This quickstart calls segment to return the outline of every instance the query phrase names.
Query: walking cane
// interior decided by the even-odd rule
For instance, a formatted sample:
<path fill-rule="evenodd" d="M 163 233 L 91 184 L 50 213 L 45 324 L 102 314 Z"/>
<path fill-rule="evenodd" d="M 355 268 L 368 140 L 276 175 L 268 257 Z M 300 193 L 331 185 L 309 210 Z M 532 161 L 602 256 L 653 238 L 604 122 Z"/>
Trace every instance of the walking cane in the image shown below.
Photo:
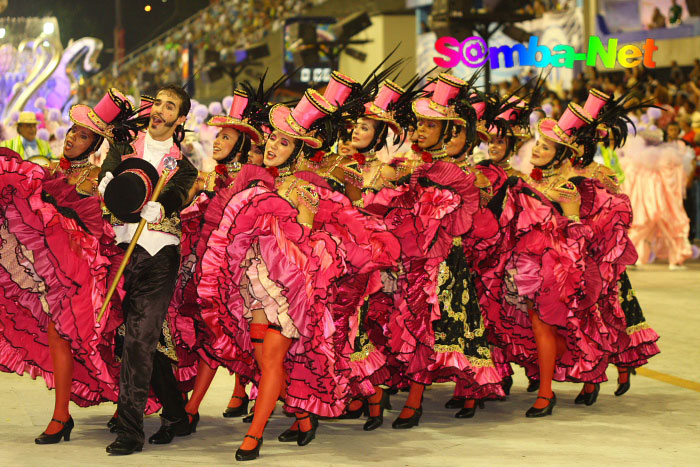
<path fill-rule="evenodd" d="M 112 283 L 111 284 L 104 301 L 97 319 L 98 323 L 101 322 L 103 316 L 108 306 L 128 263 L 143 230 L 146 225 L 146 220 L 142 218 L 139 223 L 132 239 L 126 251 Z M 167 157 L 164 162 L 164 167 L 161 175 L 157 183 L 151 198 L 149 201 L 157 201 L 170 172 L 177 167 L 177 161 L 172 157 Z"/>

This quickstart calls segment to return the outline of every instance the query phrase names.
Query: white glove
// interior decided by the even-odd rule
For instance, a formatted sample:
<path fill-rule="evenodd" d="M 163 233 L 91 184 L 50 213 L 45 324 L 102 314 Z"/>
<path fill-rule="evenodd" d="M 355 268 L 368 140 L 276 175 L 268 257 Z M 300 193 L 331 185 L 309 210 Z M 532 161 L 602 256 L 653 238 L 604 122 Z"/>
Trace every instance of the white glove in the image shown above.
<path fill-rule="evenodd" d="M 149 201 L 145 205 L 141 210 L 140 217 L 144 219 L 149 223 L 154 224 L 158 224 L 163 220 L 164 214 L 164 209 L 162 205 L 158 202 Z"/>
<path fill-rule="evenodd" d="M 107 172 L 99 183 L 98 188 L 99 193 L 103 196 L 105 192 L 107 185 L 114 179 L 114 175 L 110 172 Z"/>

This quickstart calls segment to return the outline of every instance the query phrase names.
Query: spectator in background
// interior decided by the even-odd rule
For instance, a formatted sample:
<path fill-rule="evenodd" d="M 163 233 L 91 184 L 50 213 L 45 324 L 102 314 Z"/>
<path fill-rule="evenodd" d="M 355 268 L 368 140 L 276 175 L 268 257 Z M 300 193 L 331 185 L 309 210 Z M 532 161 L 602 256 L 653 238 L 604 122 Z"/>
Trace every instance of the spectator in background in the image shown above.
<path fill-rule="evenodd" d="M 45 157 L 49 159 L 53 157 L 48 141 L 45 141 L 37 138 L 37 127 L 38 121 L 34 112 L 24 111 L 20 113 L 17 125 L 17 132 L 18 134 L 15 138 L 1 142 L 0 146 L 8 148 L 18 153 L 23 159 L 28 160 L 33 157 L 38 156 Z"/>
<path fill-rule="evenodd" d="M 672 5 L 669 10 L 669 24 L 681 24 L 681 18 L 683 10 L 681 6 L 677 4 L 677 0 L 672 0 Z"/>
<path fill-rule="evenodd" d="M 662 108 L 662 116 L 658 119 L 657 124 L 660 128 L 665 130 L 667 125 L 673 120 L 675 119 L 675 113 L 674 109 L 670 104 L 670 97 L 667 88 L 660 84 L 655 87 L 654 100 L 655 104 Z"/>
<path fill-rule="evenodd" d="M 683 72 L 675 59 L 671 63 L 670 78 L 671 82 L 679 86 L 685 81 L 685 77 Z"/>
<path fill-rule="evenodd" d="M 687 143 L 693 147 L 695 152 L 696 156 L 700 156 L 700 112 L 697 111 L 692 114 L 691 119 L 691 130 L 682 137 Z"/>
<path fill-rule="evenodd" d="M 700 59 L 696 58 L 694 62 L 694 66 L 689 75 L 690 80 L 697 80 L 700 76 Z"/>
<path fill-rule="evenodd" d="M 653 14 L 651 23 L 648 26 L 649 29 L 657 29 L 666 27 L 666 21 L 664 15 L 660 11 L 659 7 L 656 7 Z"/>

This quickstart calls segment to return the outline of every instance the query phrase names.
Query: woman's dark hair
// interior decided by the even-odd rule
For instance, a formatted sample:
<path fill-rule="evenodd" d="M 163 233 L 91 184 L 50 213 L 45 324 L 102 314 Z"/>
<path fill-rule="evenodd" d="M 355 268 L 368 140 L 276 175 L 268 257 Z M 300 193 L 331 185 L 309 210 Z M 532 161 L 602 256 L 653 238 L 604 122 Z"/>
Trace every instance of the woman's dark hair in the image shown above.
<path fill-rule="evenodd" d="M 388 124 L 384 121 L 372 119 L 367 119 L 375 122 L 374 127 L 374 133 L 373 137 L 368 146 L 364 148 L 358 149 L 358 153 L 359 152 L 363 153 L 373 151 L 379 151 L 386 146 L 386 140 L 388 133 Z"/>
<path fill-rule="evenodd" d="M 245 133 L 237 130 L 235 130 L 239 132 L 239 137 L 231 151 L 223 160 L 219 161 L 219 164 L 226 164 L 232 162 L 235 158 L 239 152 L 241 156 L 238 162 L 245 165 L 248 161 L 248 154 L 250 150 L 251 146 L 251 142 L 250 137 Z"/>
<path fill-rule="evenodd" d="M 564 144 L 556 143 L 556 149 L 555 156 L 552 161 L 549 165 L 553 162 L 561 162 L 570 157 L 572 153 L 572 149 Z"/>

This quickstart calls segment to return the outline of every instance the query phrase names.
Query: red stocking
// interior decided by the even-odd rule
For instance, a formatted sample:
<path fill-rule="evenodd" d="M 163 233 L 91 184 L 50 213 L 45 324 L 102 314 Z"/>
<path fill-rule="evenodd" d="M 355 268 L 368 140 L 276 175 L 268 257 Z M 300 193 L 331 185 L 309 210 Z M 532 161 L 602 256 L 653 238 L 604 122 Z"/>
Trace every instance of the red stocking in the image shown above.
<path fill-rule="evenodd" d="M 263 343 L 267 329 L 268 329 L 268 323 L 250 323 L 250 330 L 251 342 L 254 348 L 254 357 L 259 369 L 262 368 L 262 353 Z M 250 411 L 252 413 L 256 409 L 254 404 Z M 233 399 L 229 402 L 233 402 L 234 397 Z"/>
<path fill-rule="evenodd" d="M 414 415 L 415 411 L 411 409 L 407 407 L 420 408 L 422 404 L 423 393 L 426 386 L 418 383 L 411 382 L 409 388 L 409 394 L 404 407 L 399 417 L 400 418 L 409 418 Z"/>
<path fill-rule="evenodd" d="M 369 411 L 371 417 L 379 417 L 381 409 L 380 405 L 379 405 L 382 399 L 384 389 L 378 386 L 374 386 L 375 394 L 371 396 L 367 401 L 371 404 L 378 404 L 376 405 L 369 405 Z"/>
<path fill-rule="evenodd" d="M 629 380 L 630 371 L 631 371 L 629 368 L 617 366 L 618 374 L 618 383 L 620 384 L 624 384 L 628 382 Z"/>
<path fill-rule="evenodd" d="M 361 399 L 353 399 L 349 405 L 347 409 L 349 411 L 355 411 L 360 409 L 363 405 L 363 400 Z"/>
<path fill-rule="evenodd" d="M 198 370 L 194 385 L 194 388 L 190 399 L 186 405 L 185 410 L 190 416 L 198 413 L 200 405 L 216 373 L 216 369 L 211 368 L 205 361 L 200 359 L 198 366 Z"/>
<path fill-rule="evenodd" d="M 235 379 L 234 386 L 234 390 L 231 398 L 228 405 L 229 408 L 236 408 L 242 405 L 243 401 L 247 395 L 245 391 L 245 386 L 241 382 L 240 375 L 234 373 Z"/>
<path fill-rule="evenodd" d="M 48 335 L 49 350 L 53 366 L 53 370 L 55 389 L 55 406 L 52 418 L 66 422 L 70 419 L 69 406 L 71 392 L 73 369 L 73 360 L 71 348 L 69 342 L 61 337 L 56 330 L 53 322 L 49 322 Z M 57 422 L 50 422 L 45 432 L 47 434 L 53 434 L 58 432 L 64 427 Z"/>
<path fill-rule="evenodd" d="M 529 310 L 531 321 L 536 343 L 540 380 L 539 397 L 553 398 L 552 383 L 556 361 L 557 347 L 556 332 L 554 327 L 543 322 L 534 310 Z M 532 406 L 536 408 L 545 408 L 550 402 L 544 399 L 538 398 Z"/>
<path fill-rule="evenodd" d="M 253 420 L 247 434 L 262 439 L 264 429 L 275 406 L 283 386 L 285 375 L 283 365 L 286 354 L 293 340 L 283 336 L 278 330 L 268 328 L 264 338 L 262 349 L 261 370 L 261 375 L 258 396 Z M 258 442 L 253 439 L 245 437 L 240 449 L 248 450 L 254 449 Z"/>

